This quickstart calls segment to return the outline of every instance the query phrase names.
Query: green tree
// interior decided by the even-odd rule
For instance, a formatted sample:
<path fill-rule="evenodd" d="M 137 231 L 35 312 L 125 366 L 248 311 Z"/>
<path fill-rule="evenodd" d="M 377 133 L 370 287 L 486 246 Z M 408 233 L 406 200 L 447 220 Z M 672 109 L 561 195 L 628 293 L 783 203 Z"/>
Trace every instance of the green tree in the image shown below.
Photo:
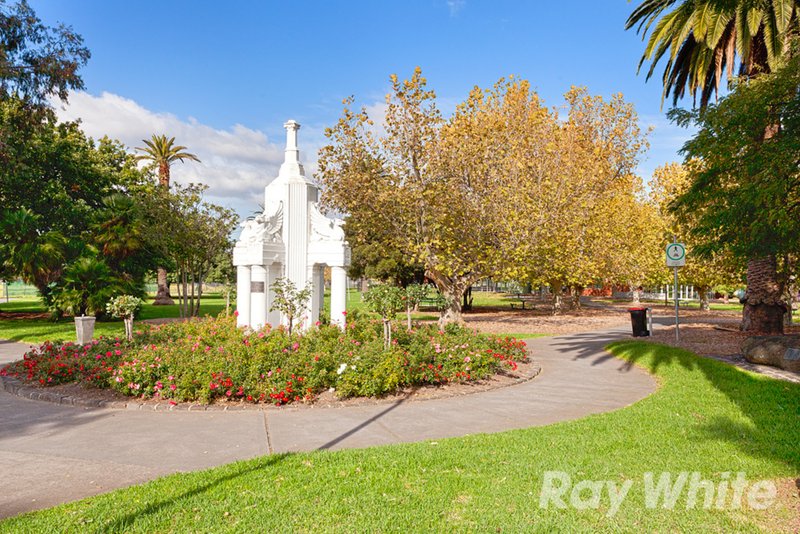
<path fill-rule="evenodd" d="M 190 317 L 199 315 L 203 283 L 221 254 L 230 253 L 232 245 L 230 235 L 239 219 L 233 211 L 204 201 L 203 196 L 206 186 L 191 184 L 185 187 L 174 185 L 171 192 L 160 188 L 143 200 L 146 216 L 150 223 L 146 230 L 146 240 L 160 256 L 176 267 L 177 273 L 181 316 Z"/>
<path fill-rule="evenodd" d="M 405 303 L 407 318 L 407 328 L 410 332 L 412 328 L 411 312 L 418 308 L 421 302 L 427 297 L 429 290 L 429 286 L 426 284 L 420 284 L 414 283 L 406 286 L 404 292 L 403 299 Z"/>
<path fill-rule="evenodd" d="M 0 98 L 17 96 L 34 105 L 45 105 L 48 97 L 54 95 L 66 101 L 70 89 L 83 89 L 83 82 L 77 71 L 89 60 L 90 52 L 83 44 L 83 39 L 68 26 L 60 25 L 56 28 L 45 26 L 25 0 L 12 4 L 0 0 Z"/>
<path fill-rule="evenodd" d="M 159 135 L 153 134 L 150 140 L 143 140 L 145 147 L 135 149 L 143 153 L 135 157 L 139 160 L 147 160 L 157 167 L 159 184 L 163 187 L 170 188 L 170 175 L 171 165 L 176 162 L 188 160 L 200 162 L 199 158 L 195 155 L 186 151 L 187 147 L 180 145 L 174 145 L 175 137 L 167 138 L 166 135 Z"/>
<path fill-rule="evenodd" d="M 749 78 L 771 72 L 780 67 L 791 55 L 790 39 L 798 30 L 798 0 L 776 0 L 762 1 L 740 0 L 644 0 L 628 19 L 627 28 L 635 27 L 645 36 L 653 28 L 640 64 L 649 59 L 652 63 L 648 77 L 663 58 L 667 58 L 663 77 L 664 97 L 672 93 L 674 104 L 684 95 L 687 88 L 694 98 L 700 90 L 700 107 L 704 108 L 719 88 L 724 71 L 731 80 L 738 59 L 739 74 Z M 783 307 L 773 304 L 783 298 L 778 293 L 782 287 L 777 270 L 778 258 L 768 255 L 748 258 L 747 271 L 747 303 L 744 307 L 742 328 L 749 331 L 772 332 L 777 324 L 782 324 Z M 778 127 L 776 123 L 767 123 L 763 132 L 750 132 L 749 142 L 758 144 Z"/>
<path fill-rule="evenodd" d="M 136 160 L 147 160 L 157 167 L 159 185 L 169 191 L 170 185 L 170 173 L 171 165 L 175 162 L 188 160 L 200 162 L 199 158 L 195 155 L 186 151 L 187 147 L 174 144 L 175 137 L 168 138 L 164 135 L 153 134 L 150 140 L 143 140 L 145 147 L 136 147 L 142 154 L 136 156 Z M 157 267 L 157 294 L 153 305 L 169 305 L 174 304 L 169 292 L 168 273 L 164 267 Z"/>
<path fill-rule="evenodd" d="M 739 83 L 732 92 L 715 105 L 710 105 L 704 112 L 692 111 L 674 112 L 673 116 L 681 123 L 694 122 L 699 131 L 683 148 L 693 180 L 687 191 L 678 198 L 675 208 L 680 216 L 697 211 L 694 233 L 702 250 L 710 252 L 729 251 L 737 257 L 748 259 L 747 276 L 748 289 L 745 297 L 744 330 L 774 333 L 783 331 L 783 314 L 788 310 L 783 298 L 788 275 L 793 274 L 792 260 L 800 251 L 800 175 L 798 168 L 800 149 L 800 58 L 796 57 L 774 73 Z"/>
<path fill-rule="evenodd" d="M 279 311 L 286 319 L 288 323 L 288 335 L 292 336 L 293 326 L 296 319 L 304 312 L 308 310 L 308 306 L 312 293 L 312 287 L 306 286 L 302 289 L 298 289 L 292 281 L 287 278 L 280 277 L 270 286 L 274 293 L 273 302 L 269 311 Z"/>
<path fill-rule="evenodd" d="M 16 210 L 4 210 L 0 219 L 0 234 L 3 238 L 0 242 L 0 258 L 2 258 L 2 270 L 4 279 L 19 277 L 24 281 L 35 286 L 43 297 L 47 297 L 50 291 L 50 285 L 59 279 L 62 273 L 67 245 L 67 239 L 57 230 L 44 231 L 41 217 L 27 208 Z"/>
<path fill-rule="evenodd" d="M 639 67 L 646 61 L 652 62 L 647 74 L 649 80 L 661 59 L 666 58 L 662 81 L 664 90 L 663 99 L 672 95 L 673 105 L 684 96 L 687 90 L 694 99 L 699 91 L 701 107 L 705 107 L 718 91 L 724 74 L 731 80 L 736 69 L 740 75 L 750 76 L 773 71 L 782 64 L 787 54 L 789 37 L 798 29 L 798 0 L 643 0 L 626 21 L 626 29 L 636 28 L 645 37 L 652 28 Z"/>
<path fill-rule="evenodd" d="M 391 321 L 395 318 L 396 314 L 406 306 L 405 301 L 406 293 L 401 288 L 387 284 L 379 284 L 372 287 L 362 295 L 362 300 L 370 311 L 374 312 L 380 315 L 383 323 L 384 345 L 386 349 L 389 349 L 392 340 Z"/>
<path fill-rule="evenodd" d="M 351 262 L 348 268 L 348 278 L 353 279 L 364 278 L 370 280 L 377 280 L 395 285 L 406 286 L 411 283 L 423 279 L 425 270 L 421 264 L 415 263 L 405 254 L 400 250 L 392 246 L 391 241 L 382 229 L 363 224 L 362 220 L 352 217 L 348 217 L 344 226 L 345 237 L 351 248 Z"/>
<path fill-rule="evenodd" d="M 84 255 L 65 266 L 63 274 L 53 290 L 53 305 L 55 309 L 77 316 L 86 314 L 100 316 L 105 313 L 106 306 L 113 296 L 122 293 L 129 292 L 136 289 L 131 283 L 123 280 L 112 271 L 102 257 L 90 250 Z"/>

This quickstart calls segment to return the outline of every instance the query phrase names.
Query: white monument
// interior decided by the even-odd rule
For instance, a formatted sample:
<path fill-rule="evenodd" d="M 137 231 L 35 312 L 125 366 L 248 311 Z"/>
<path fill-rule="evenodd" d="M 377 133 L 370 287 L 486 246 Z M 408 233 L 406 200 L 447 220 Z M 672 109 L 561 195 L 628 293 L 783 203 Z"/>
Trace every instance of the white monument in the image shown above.
<path fill-rule="evenodd" d="M 344 327 L 346 303 L 346 269 L 350 260 L 350 249 L 344 238 L 343 221 L 326 217 L 319 210 L 319 188 L 306 177 L 298 155 L 297 132 L 301 125 L 290 119 L 284 126 L 287 131 L 285 158 L 277 178 L 265 187 L 264 212 L 242 223 L 242 232 L 233 250 L 233 263 L 237 268 L 237 297 L 238 325 L 258 329 L 266 323 L 276 325 L 287 322 L 278 312 L 270 312 L 274 295 L 270 287 L 278 277 L 288 278 L 299 289 L 308 286 L 312 287 L 312 295 L 303 319 L 297 322 L 301 328 L 307 328 L 319 319 L 324 293 L 324 270 L 327 265 L 331 270 L 331 322 Z"/>

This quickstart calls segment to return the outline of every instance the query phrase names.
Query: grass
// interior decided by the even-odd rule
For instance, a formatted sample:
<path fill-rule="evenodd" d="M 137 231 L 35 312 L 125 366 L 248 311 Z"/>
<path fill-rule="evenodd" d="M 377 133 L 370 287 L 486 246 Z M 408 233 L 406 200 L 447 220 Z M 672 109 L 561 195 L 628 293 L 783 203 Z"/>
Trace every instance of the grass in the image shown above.
<path fill-rule="evenodd" d="M 72 318 L 66 318 L 56 322 L 46 319 L 10 319 L 0 321 L 0 339 L 9 339 L 15 341 L 35 343 L 51 340 L 75 340 L 75 326 Z M 48 312 L 39 298 L 29 298 L 0 304 L 0 310 L 11 312 L 26 312 L 43 313 Z M 154 306 L 148 301 L 143 307 L 137 320 L 179 317 L 178 305 L 162 306 Z M 95 327 L 95 337 L 104 336 L 124 336 L 124 326 L 121 320 L 112 321 L 97 321 Z M 200 315 L 216 315 L 225 309 L 225 301 L 224 297 L 210 296 L 202 298 L 200 310 Z"/>
<path fill-rule="evenodd" d="M 698 471 L 703 478 L 718 481 L 724 472 L 745 472 L 749 481 L 768 479 L 791 485 L 800 470 L 799 386 L 748 373 L 714 360 L 700 358 L 683 350 L 642 342 L 612 343 L 609 350 L 632 364 L 641 365 L 657 376 L 661 387 L 653 395 L 622 410 L 539 428 L 358 450 L 274 455 L 199 472 L 173 475 L 137 486 L 0 522 L 0 532 L 72 532 L 297 531 L 541 531 L 633 532 L 652 531 L 772 531 L 791 528 L 798 503 L 785 500 L 768 510 L 690 507 L 684 491 L 674 509 L 645 507 L 644 473 Z M 634 482 L 617 515 L 610 515 L 606 493 L 598 509 L 540 508 L 539 496 L 545 471 L 563 470 L 573 478 Z"/>

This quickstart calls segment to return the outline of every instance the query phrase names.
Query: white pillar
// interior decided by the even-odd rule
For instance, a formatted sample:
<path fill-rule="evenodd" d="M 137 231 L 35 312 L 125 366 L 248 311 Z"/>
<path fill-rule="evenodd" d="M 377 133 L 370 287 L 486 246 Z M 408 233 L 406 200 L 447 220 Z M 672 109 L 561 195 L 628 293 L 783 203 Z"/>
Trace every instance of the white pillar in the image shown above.
<path fill-rule="evenodd" d="M 237 326 L 250 326 L 250 316 L 251 300 L 250 296 L 251 282 L 251 270 L 250 266 L 240 265 L 237 268 L 237 309 L 238 313 L 237 322 Z"/>
<path fill-rule="evenodd" d="M 324 291 L 324 287 L 319 284 L 319 271 L 323 268 L 318 265 L 314 265 L 309 267 L 309 278 L 312 289 L 311 305 L 310 306 L 309 326 L 312 326 L 315 322 L 319 321 L 320 314 L 322 306 L 322 292 Z"/>
<path fill-rule="evenodd" d="M 317 273 L 317 283 L 319 287 L 319 306 L 320 312 L 318 318 L 321 318 L 322 313 L 324 306 L 325 280 L 325 265 L 319 265 Z"/>
<path fill-rule="evenodd" d="M 269 311 L 274 299 L 274 293 L 269 288 L 275 281 L 277 279 L 283 276 L 282 264 L 278 263 L 273 263 L 267 267 L 268 290 L 267 309 L 267 322 L 274 327 L 276 327 L 281 324 L 281 314 L 279 310 Z"/>
<path fill-rule="evenodd" d="M 264 266 L 252 266 L 251 297 L 251 327 L 254 329 L 259 329 L 263 327 L 266 322 L 267 306 L 267 272 Z"/>
<path fill-rule="evenodd" d="M 346 318 L 344 314 L 346 310 L 346 272 L 343 267 L 333 266 L 331 268 L 331 323 L 344 327 L 346 323 Z"/>

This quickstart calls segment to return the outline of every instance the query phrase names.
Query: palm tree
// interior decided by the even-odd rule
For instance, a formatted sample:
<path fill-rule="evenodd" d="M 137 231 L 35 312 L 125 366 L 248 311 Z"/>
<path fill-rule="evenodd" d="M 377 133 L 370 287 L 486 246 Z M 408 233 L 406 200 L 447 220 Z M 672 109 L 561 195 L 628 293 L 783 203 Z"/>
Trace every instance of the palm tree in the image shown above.
<path fill-rule="evenodd" d="M 700 106 L 705 107 L 720 86 L 723 73 L 732 79 L 738 60 L 738 75 L 750 76 L 773 71 L 785 58 L 789 50 L 789 37 L 798 27 L 798 0 L 644 0 L 627 19 L 626 29 L 636 28 L 637 33 L 643 33 L 643 40 L 651 30 L 639 68 L 647 61 L 652 62 L 647 74 L 649 80 L 661 59 L 667 57 L 662 79 L 664 90 L 662 98 L 672 96 L 673 104 L 686 95 L 686 89 L 696 102 L 698 90 L 700 94 Z"/>
<path fill-rule="evenodd" d="M 11 236 L 0 244 L 0 269 L 19 277 L 27 283 L 35 285 L 42 296 L 47 296 L 52 283 L 59 279 L 62 271 L 68 242 L 60 232 L 53 230 L 41 232 L 41 217 L 26 207 L 15 211 L 7 210 L 0 214 L 0 235 Z"/>
<path fill-rule="evenodd" d="M 135 149 L 144 153 L 136 156 L 136 160 L 149 160 L 158 167 L 159 186 L 168 189 L 170 185 L 170 170 L 171 164 L 177 161 L 190 160 L 200 162 L 199 158 L 195 155 L 185 151 L 187 147 L 174 144 L 175 137 L 168 138 L 164 135 L 157 135 L 153 134 L 150 140 L 143 140 L 144 148 L 139 147 Z M 154 305 L 170 305 L 175 303 L 170 296 L 166 269 L 160 266 L 157 270 L 157 283 L 158 287 Z"/>
<path fill-rule="evenodd" d="M 662 100 L 672 95 L 673 105 L 689 91 L 696 104 L 698 92 L 702 109 L 719 90 L 723 73 L 732 78 L 738 61 L 738 74 L 747 78 L 774 71 L 791 54 L 790 38 L 798 32 L 799 0 L 643 0 L 628 18 L 626 29 L 634 27 L 645 36 L 651 30 L 639 67 L 646 61 L 652 62 L 647 74 L 648 80 L 662 59 L 667 58 L 662 78 L 663 88 Z M 775 257 L 748 258 L 747 273 L 748 284 L 743 313 L 742 329 L 746 331 L 782 332 L 780 317 L 787 311 L 781 300 L 782 287 L 778 280 Z M 774 135 L 777 127 L 767 127 L 760 141 Z"/>
<path fill-rule="evenodd" d="M 145 148 L 138 147 L 135 149 L 144 153 L 136 156 L 136 160 L 149 160 L 158 167 L 159 184 L 164 187 L 169 187 L 170 183 L 170 168 L 173 162 L 179 161 L 190 160 L 200 162 L 199 158 L 195 155 L 184 151 L 187 147 L 179 145 L 174 145 L 175 139 L 174 137 L 168 139 L 165 135 L 157 135 L 153 134 L 151 140 L 143 140 Z"/>

